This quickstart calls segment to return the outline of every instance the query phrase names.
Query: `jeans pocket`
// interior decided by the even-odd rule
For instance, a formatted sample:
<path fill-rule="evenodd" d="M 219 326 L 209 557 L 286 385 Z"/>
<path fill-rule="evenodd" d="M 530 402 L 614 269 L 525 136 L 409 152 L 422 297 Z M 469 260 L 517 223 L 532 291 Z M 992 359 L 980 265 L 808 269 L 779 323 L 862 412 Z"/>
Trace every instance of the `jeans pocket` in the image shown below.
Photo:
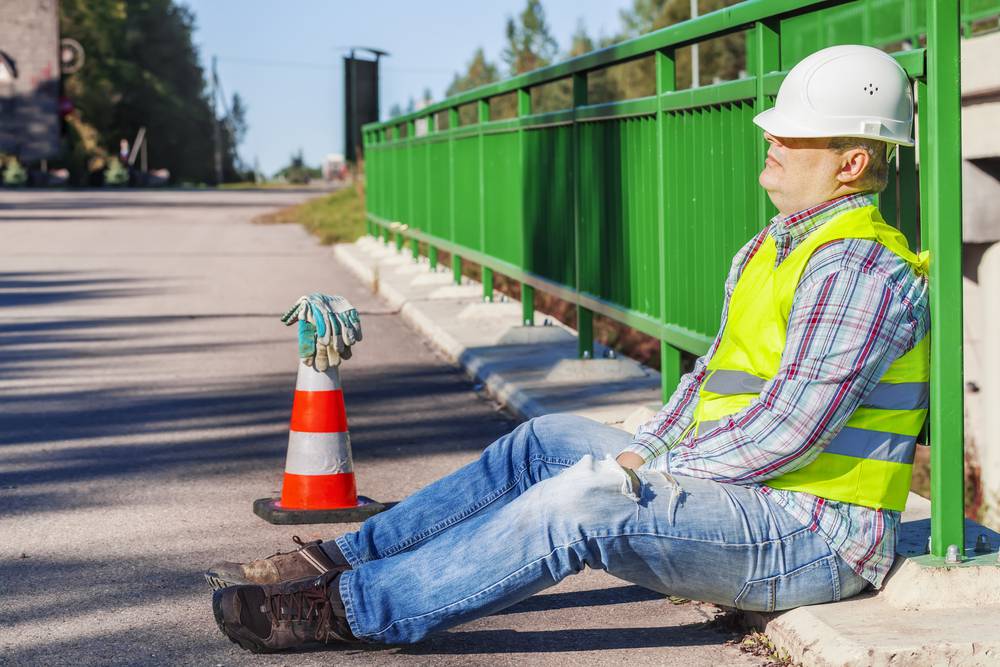
<path fill-rule="evenodd" d="M 820 559 L 785 574 L 748 581 L 735 599 L 734 606 L 742 610 L 768 612 L 789 609 L 801 606 L 838 601 L 840 597 L 839 575 L 837 567 L 836 556 L 832 555 Z"/>

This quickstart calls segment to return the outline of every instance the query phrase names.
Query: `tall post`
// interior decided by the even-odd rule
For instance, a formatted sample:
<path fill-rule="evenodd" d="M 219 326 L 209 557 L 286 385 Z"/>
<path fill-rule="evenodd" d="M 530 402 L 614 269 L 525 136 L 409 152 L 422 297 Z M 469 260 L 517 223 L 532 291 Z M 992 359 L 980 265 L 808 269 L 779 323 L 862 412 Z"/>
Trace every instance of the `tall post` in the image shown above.
<path fill-rule="evenodd" d="M 489 99 L 480 99 L 477 104 L 479 128 L 478 136 L 479 154 L 479 210 L 480 232 L 480 251 L 487 255 L 486 242 L 486 218 L 485 197 L 486 191 L 485 146 L 483 129 L 482 125 L 490 120 Z M 494 285 L 492 269 L 484 265 L 481 269 L 484 302 L 493 302 Z"/>
<path fill-rule="evenodd" d="M 221 185 L 223 176 L 222 173 L 222 146 L 221 123 L 218 113 L 219 81 L 217 71 L 217 57 L 213 55 L 212 60 L 212 98 L 214 154 L 214 166 L 216 185 Z"/>
<path fill-rule="evenodd" d="M 927 6 L 927 99 L 919 99 L 920 125 L 927 130 L 921 136 L 934 138 L 921 147 L 921 190 L 926 193 L 925 218 L 930 251 L 931 353 L 930 421 L 931 437 L 931 554 L 938 557 L 945 556 L 949 545 L 957 545 L 960 555 L 964 548 L 964 481 L 962 221 L 960 66 L 960 29 L 959 2 L 930 2 Z"/>
<path fill-rule="evenodd" d="M 449 204 L 450 220 L 449 227 L 450 233 L 449 240 L 454 243 L 456 239 L 456 220 L 457 214 L 456 210 L 455 185 L 454 144 L 455 144 L 454 131 L 459 125 L 459 113 L 457 107 L 450 107 L 448 111 L 449 151 Z M 456 285 L 461 283 L 462 269 L 462 257 L 453 252 L 451 257 L 453 280 Z"/>
<path fill-rule="evenodd" d="M 581 217 L 581 184 L 582 178 L 580 166 L 580 128 L 574 114 L 572 129 L 572 162 L 574 175 L 573 184 L 575 269 L 575 287 L 578 294 L 582 291 L 583 281 Z M 577 314 L 578 342 L 578 357 L 587 359 L 593 357 L 593 312 L 578 303 L 576 308 Z M 587 73 L 577 73 L 572 75 L 572 103 L 574 109 L 587 104 Z"/>
<path fill-rule="evenodd" d="M 779 35 L 776 23 L 766 20 L 756 22 L 750 34 L 753 49 L 747 49 L 752 51 L 753 62 L 749 64 L 755 79 L 755 114 L 764 111 L 768 106 L 764 90 L 764 76 L 768 73 L 780 69 Z M 757 188 L 757 211 L 758 225 L 763 226 L 766 221 L 769 201 L 766 192 L 761 188 Z M 766 150 L 766 144 L 762 132 L 758 132 L 756 138 L 756 157 L 762 163 Z"/>
<path fill-rule="evenodd" d="M 674 50 L 659 50 L 655 55 L 655 76 L 657 104 L 657 168 L 658 258 L 660 309 L 660 321 L 665 322 L 667 318 L 666 268 L 667 262 L 666 256 L 667 238 L 665 165 L 666 158 L 665 133 L 666 113 L 663 109 L 662 94 L 676 89 L 676 63 Z M 680 379 L 681 351 L 661 338 L 661 397 L 664 404 L 668 401 Z"/>
<path fill-rule="evenodd" d="M 426 206 L 425 219 L 429 226 L 431 221 L 433 212 L 433 203 L 432 198 L 434 194 L 434 188 L 430 186 L 432 182 L 431 155 L 431 145 L 428 143 L 425 153 L 425 170 L 427 181 Z M 437 252 L 434 246 L 428 243 L 429 271 L 435 271 L 437 262 Z M 426 128 L 428 138 L 436 131 L 436 114 L 432 113 L 427 116 L 427 123 Z M 430 232 L 430 227 L 428 227 L 427 232 Z"/>
<path fill-rule="evenodd" d="M 700 86 L 700 71 L 699 44 L 696 43 L 691 46 L 691 88 L 697 88 Z M 690 0 L 690 7 L 691 19 L 696 19 L 699 15 L 698 0 Z"/>
<path fill-rule="evenodd" d="M 521 282 L 522 322 L 524 326 L 533 326 L 535 309 L 534 298 L 534 286 Z M 525 117 L 532 113 L 530 88 L 519 88 L 516 93 L 517 99 L 517 117 Z M 533 271 L 534 267 L 531 255 L 533 244 L 522 236 L 522 265 L 526 271 Z M 522 179 L 525 173 L 526 145 L 525 130 L 521 127 L 518 131 L 519 143 L 519 163 L 521 167 Z M 523 224 L 526 213 L 523 194 L 521 216 L 522 230 L 526 229 L 526 225 Z"/>

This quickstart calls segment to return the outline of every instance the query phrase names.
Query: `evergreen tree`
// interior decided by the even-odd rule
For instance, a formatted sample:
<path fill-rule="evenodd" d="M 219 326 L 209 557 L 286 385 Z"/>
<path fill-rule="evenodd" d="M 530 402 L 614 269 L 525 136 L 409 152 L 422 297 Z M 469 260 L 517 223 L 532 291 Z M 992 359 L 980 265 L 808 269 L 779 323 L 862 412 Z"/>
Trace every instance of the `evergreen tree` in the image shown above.
<path fill-rule="evenodd" d="M 510 77 L 551 64 L 558 51 L 558 44 L 552 35 L 540 0 L 528 0 L 525 9 L 515 18 L 509 16 L 506 27 L 506 36 L 507 44 L 502 54 L 502 59 L 507 64 Z"/>
<path fill-rule="evenodd" d="M 73 102 L 77 110 L 68 121 L 67 143 L 62 163 L 70 169 L 76 182 L 86 182 L 86 174 L 103 170 L 110 155 L 116 155 L 119 139 L 133 140 L 140 126 L 147 127 L 149 165 L 153 168 L 165 167 L 171 171 L 173 181 L 210 182 L 214 180 L 213 112 L 204 77 L 192 39 L 195 18 L 189 9 L 171 0 L 144 0 L 135 3 L 118 0 L 62 0 L 59 5 L 61 35 L 78 40 L 87 52 L 87 63 L 80 71 L 65 78 L 65 93 Z M 226 173 L 235 174 L 235 149 L 224 151 Z"/>

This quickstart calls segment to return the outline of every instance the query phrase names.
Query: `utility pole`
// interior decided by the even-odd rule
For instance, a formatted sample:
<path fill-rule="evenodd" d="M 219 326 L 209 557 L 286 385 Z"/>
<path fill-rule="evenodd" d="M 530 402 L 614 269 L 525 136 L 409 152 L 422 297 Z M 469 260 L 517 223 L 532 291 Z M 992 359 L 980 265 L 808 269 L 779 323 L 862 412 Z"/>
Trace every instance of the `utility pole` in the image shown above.
<path fill-rule="evenodd" d="M 216 185 L 222 184 L 222 149 L 221 122 L 218 115 L 218 106 L 219 84 L 217 69 L 217 58 L 213 54 L 212 63 L 212 76 L 213 120 L 214 126 L 213 130 L 214 140 L 214 162 Z"/>

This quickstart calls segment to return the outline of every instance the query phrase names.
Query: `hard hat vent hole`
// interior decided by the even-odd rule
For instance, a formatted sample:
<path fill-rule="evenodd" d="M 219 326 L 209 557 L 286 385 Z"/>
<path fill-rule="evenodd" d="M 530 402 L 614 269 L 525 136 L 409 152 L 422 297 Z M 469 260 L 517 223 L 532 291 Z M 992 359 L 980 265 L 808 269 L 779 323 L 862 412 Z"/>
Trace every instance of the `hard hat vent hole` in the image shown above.
<path fill-rule="evenodd" d="M 863 90 L 872 96 L 880 89 L 875 86 L 871 82 L 865 86 Z"/>

